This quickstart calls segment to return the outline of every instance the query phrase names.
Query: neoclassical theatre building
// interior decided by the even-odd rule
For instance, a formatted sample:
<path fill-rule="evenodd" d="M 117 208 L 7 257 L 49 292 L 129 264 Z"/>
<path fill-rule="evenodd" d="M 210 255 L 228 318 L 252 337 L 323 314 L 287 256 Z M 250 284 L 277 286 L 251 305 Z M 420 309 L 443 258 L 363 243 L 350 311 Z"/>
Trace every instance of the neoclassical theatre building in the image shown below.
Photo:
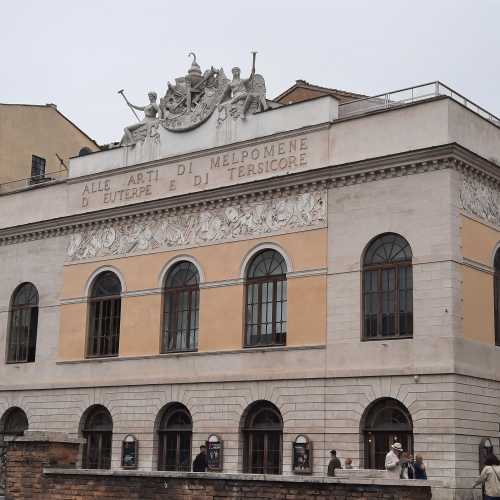
<path fill-rule="evenodd" d="M 253 70 L 247 79 L 235 67 L 228 77 L 222 69 L 202 71 L 195 59 L 190 69 L 160 96 L 150 92 L 147 106 L 135 106 L 143 120 L 126 128 L 120 144 L 70 160 L 68 178 L 44 182 L 0 195 L 0 347 L 5 351 L 0 366 L 0 430 L 3 436 L 30 430 L 59 431 L 84 438 L 80 467 L 188 471 L 200 445 L 209 441 L 211 468 L 225 472 L 325 475 L 331 448 L 343 461 L 350 456 L 356 468 L 383 468 L 385 452 L 396 439 L 409 451 L 424 457 L 430 479 L 442 480 L 444 498 L 463 498 L 478 472 L 481 447 L 486 441 L 499 451 L 500 397 L 500 120 L 439 82 L 369 98 L 308 85 L 302 80 L 274 101 L 266 99 L 264 78 Z"/>

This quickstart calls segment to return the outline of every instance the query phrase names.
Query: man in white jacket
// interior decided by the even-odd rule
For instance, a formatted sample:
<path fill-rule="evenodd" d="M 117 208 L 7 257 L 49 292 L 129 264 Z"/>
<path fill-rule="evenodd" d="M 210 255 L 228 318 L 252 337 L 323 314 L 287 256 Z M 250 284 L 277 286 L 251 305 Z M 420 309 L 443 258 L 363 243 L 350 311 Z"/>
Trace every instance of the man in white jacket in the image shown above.
<path fill-rule="evenodd" d="M 385 460 L 385 468 L 390 474 L 391 478 L 396 479 L 400 479 L 401 471 L 400 456 L 403 451 L 402 445 L 397 442 L 391 446 L 391 450 L 387 454 Z"/>

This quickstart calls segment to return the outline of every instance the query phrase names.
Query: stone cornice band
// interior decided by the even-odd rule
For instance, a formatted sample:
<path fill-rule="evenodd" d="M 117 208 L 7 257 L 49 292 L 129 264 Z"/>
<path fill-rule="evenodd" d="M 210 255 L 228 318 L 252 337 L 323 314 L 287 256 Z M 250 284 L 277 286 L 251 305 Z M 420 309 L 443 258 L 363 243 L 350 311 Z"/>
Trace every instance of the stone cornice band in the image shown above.
<path fill-rule="evenodd" d="M 0 229 L 0 246 L 64 235 L 79 230 L 98 227 L 105 224 L 127 220 L 143 220 L 162 214 L 172 215 L 231 205 L 239 202 L 256 201 L 280 197 L 284 194 L 296 194 L 319 189 L 335 188 L 403 176 L 451 168 L 494 186 L 500 186 L 500 171 L 499 167 L 455 143 L 400 154 L 396 154 L 342 165 L 330 166 L 243 184 L 234 185 L 188 194 L 86 213 Z"/>

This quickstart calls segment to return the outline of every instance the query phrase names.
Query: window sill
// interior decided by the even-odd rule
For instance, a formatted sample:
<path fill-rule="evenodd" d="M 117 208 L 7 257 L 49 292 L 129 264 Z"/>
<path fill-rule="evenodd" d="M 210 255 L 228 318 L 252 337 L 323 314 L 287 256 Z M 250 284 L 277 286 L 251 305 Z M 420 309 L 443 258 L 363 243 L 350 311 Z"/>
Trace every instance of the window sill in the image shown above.
<path fill-rule="evenodd" d="M 314 344 L 302 346 L 284 346 L 262 347 L 244 348 L 228 350 L 210 351 L 173 352 L 165 354 L 142 355 L 136 356 L 120 356 L 93 358 L 88 358 L 76 360 L 66 360 L 58 361 L 55 363 L 59 365 L 66 364 L 76 364 L 97 362 L 128 361 L 150 359 L 172 358 L 194 356 L 232 355 L 237 354 L 247 354 L 255 352 L 269 352 L 292 351 L 319 349 L 325 349 L 325 344 Z"/>
<path fill-rule="evenodd" d="M 9 365 L 26 364 L 35 363 L 35 360 L 31 360 L 33 361 L 7 361 L 5 362 L 8 366 Z"/>
<path fill-rule="evenodd" d="M 116 358 L 120 356 L 117 354 L 113 354 L 111 355 L 99 355 L 91 356 L 93 355 L 88 355 L 84 358 L 87 360 L 105 360 L 111 358 Z"/>
<path fill-rule="evenodd" d="M 386 337 L 372 337 L 374 338 L 365 337 L 361 338 L 362 343 L 363 342 L 382 341 L 395 340 L 406 340 L 410 339 L 411 340 L 415 337 L 411 336 L 388 336 Z"/>

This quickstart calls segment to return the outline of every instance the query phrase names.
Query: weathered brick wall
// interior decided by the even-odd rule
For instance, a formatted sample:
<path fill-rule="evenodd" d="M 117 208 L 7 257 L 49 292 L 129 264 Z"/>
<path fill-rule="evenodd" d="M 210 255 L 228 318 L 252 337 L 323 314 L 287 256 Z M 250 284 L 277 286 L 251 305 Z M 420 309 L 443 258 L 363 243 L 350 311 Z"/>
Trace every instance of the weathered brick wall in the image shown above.
<path fill-rule="evenodd" d="M 76 476 L 55 474 L 45 476 L 45 489 L 42 495 L 35 497 L 23 497 L 47 500 L 56 500 L 101 498 L 121 500 L 155 500 L 159 499 L 180 500 L 220 500 L 224 499 L 295 500 L 309 499 L 320 500 L 370 500 L 374 499 L 393 500 L 427 500 L 431 498 L 429 487 L 414 487 L 359 485 L 335 483 L 301 483 L 236 480 L 210 479 L 199 479 L 191 477 L 179 478 L 104 476 Z"/>
<path fill-rule="evenodd" d="M 24 441 L 10 443 L 7 453 L 7 500 L 81 500 L 99 498 L 111 500 L 155 500 L 159 499 L 180 500 L 218 500 L 225 499 L 296 500 L 303 499 L 326 500 L 427 500 L 431 498 L 430 486 L 355 484 L 316 481 L 312 478 L 305 478 L 304 482 L 295 482 L 285 479 L 276 481 L 241 478 L 231 475 L 227 476 L 206 474 L 202 477 L 194 474 L 176 475 L 143 472 L 105 471 L 94 473 L 76 470 L 79 444 L 68 442 L 30 441 L 26 436 Z M 50 471 L 44 472 L 44 468 L 54 468 Z"/>
<path fill-rule="evenodd" d="M 7 448 L 7 456 L 5 470 L 5 478 L 7 499 L 18 499 L 45 498 L 41 496 L 45 491 L 45 479 L 43 473 L 43 467 L 76 467 L 78 457 L 79 445 L 74 443 L 53 443 L 46 441 L 44 442 L 10 442 Z"/>

